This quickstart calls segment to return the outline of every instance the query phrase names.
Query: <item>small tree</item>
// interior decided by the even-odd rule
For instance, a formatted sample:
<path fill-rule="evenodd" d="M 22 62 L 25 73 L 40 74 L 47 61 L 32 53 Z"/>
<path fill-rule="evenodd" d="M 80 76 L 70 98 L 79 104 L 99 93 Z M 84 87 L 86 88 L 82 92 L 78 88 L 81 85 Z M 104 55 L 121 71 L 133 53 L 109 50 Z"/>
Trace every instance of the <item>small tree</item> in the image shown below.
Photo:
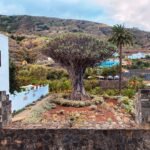
<path fill-rule="evenodd" d="M 83 34 L 73 34 L 69 33 L 71 34 L 66 34 L 60 35 L 50 40 L 50 41 L 42 52 L 46 55 L 52 58 L 58 63 L 62 65 L 68 72 L 71 80 L 72 82 L 72 90 L 71 99 L 77 100 L 81 100 L 90 99 L 90 97 L 85 91 L 85 89 L 83 83 L 83 76 L 87 67 L 92 67 L 97 63 L 101 62 L 108 58 L 112 56 L 115 48 L 111 45 L 109 45 L 109 44 L 99 40 L 98 38 Z"/>
<path fill-rule="evenodd" d="M 114 25 L 112 29 L 112 37 L 108 40 L 110 41 L 118 47 L 119 51 L 119 59 L 120 65 L 119 65 L 120 67 L 119 72 L 120 76 L 119 81 L 119 92 L 121 95 L 122 83 L 122 50 L 123 46 L 128 45 L 132 45 L 133 43 L 133 37 L 129 31 L 125 29 L 126 28 L 122 25 Z"/>
<path fill-rule="evenodd" d="M 17 79 L 17 68 L 15 64 L 11 61 L 10 60 L 9 71 L 9 75 L 10 89 L 10 93 L 13 94 L 15 90 L 16 91 L 19 91 L 20 87 Z"/>

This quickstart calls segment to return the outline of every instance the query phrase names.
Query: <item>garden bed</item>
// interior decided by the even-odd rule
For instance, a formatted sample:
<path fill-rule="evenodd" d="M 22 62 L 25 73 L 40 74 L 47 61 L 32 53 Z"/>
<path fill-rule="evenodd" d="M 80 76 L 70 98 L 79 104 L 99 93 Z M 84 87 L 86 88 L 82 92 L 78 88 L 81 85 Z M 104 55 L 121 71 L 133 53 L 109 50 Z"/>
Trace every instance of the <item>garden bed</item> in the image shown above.
<path fill-rule="evenodd" d="M 105 98 L 102 103 L 102 101 L 99 103 L 91 103 L 90 107 L 89 105 L 84 105 L 81 107 L 66 106 L 62 105 L 54 104 L 54 100 L 56 97 L 56 95 L 51 95 L 43 100 L 43 101 L 38 102 L 33 106 L 31 106 L 15 116 L 14 116 L 12 125 L 9 127 L 14 128 L 46 128 L 77 128 L 90 129 L 94 128 L 101 129 L 111 129 L 116 128 L 114 129 L 127 128 L 137 128 L 137 124 L 135 123 L 133 114 L 128 112 L 122 105 L 122 103 L 116 98 Z M 77 102 L 81 103 L 80 101 Z M 127 101 L 124 102 L 127 103 Z M 98 98 L 101 99 L 103 98 Z"/>

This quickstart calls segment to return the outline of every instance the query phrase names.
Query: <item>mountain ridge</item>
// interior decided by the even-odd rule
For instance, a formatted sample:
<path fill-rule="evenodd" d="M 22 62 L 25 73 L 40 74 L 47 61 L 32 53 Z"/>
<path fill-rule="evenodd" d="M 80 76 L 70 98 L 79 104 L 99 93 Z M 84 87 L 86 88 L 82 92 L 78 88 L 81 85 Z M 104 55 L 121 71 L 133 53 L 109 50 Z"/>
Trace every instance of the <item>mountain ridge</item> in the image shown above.
<path fill-rule="evenodd" d="M 95 35 L 101 38 L 108 39 L 110 36 L 112 32 L 111 26 L 101 23 L 93 22 L 85 20 L 65 19 L 52 17 L 52 18 L 48 17 L 32 16 L 25 15 L 15 16 L 10 16 L 0 15 L 0 32 L 7 34 L 10 38 L 10 49 L 11 57 L 15 60 L 16 55 L 16 51 L 21 55 L 21 51 L 22 53 L 26 50 L 25 49 L 30 51 L 31 52 L 34 47 L 32 43 L 32 47 L 31 45 L 31 41 L 35 41 L 33 43 L 37 42 L 41 43 L 43 39 L 40 38 L 42 37 L 51 37 L 55 34 L 72 32 L 75 33 L 79 32 L 80 33 L 85 33 Z M 130 49 L 142 51 L 146 52 L 150 52 L 150 32 L 144 31 L 142 31 L 136 28 L 130 28 L 131 33 L 133 34 L 135 38 L 134 47 L 128 47 L 124 50 L 128 50 Z M 23 60 L 23 58 L 19 58 L 18 61 Z M 16 45 L 17 49 L 16 50 L 14 45 Z M 23 45 L 27 45 L 28 42 L 28 47 Z M 35 44 L 36 46 L 39 44 Z"/>

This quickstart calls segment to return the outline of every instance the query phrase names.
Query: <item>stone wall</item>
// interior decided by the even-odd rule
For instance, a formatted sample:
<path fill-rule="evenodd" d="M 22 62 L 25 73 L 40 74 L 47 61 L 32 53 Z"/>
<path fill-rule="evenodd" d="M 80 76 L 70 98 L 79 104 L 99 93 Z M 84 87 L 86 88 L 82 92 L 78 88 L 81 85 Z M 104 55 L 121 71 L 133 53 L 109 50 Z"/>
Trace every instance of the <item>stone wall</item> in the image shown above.
<path fill-rule="evenodd" d="M 7 93 L 5 92 L 0 92 L 0 128 L 1 128 L 7 125 L 11 122 L 11 101 L 9 100 L 9 96 L 5 94 Z"/>
<path fill-rule="evenodd" d="M 2 129 L 4 130 L 0 130 L 0 150 L 150 150 L 150 130 L 100 130 L 70 129 L 25 129 L 27 130 L 19 129 Z"/>
<path fill-rule="evenodd" d="M 100 87 L 104 89 L 118 89 L 119 87 L 119 80 L 101 80 L 100 83 Z M 122 84 L 122 88 L 125 88 L 127 85 L 127 81 L 124 81 L 123 79 Z"/>
<path fill-rule="evenodd" d="M 139 91 L 136 102 L 136 119 L 137 123 L 142 124 L 150 124 L 150 89 L 143 89 L 139 90 Z"/>

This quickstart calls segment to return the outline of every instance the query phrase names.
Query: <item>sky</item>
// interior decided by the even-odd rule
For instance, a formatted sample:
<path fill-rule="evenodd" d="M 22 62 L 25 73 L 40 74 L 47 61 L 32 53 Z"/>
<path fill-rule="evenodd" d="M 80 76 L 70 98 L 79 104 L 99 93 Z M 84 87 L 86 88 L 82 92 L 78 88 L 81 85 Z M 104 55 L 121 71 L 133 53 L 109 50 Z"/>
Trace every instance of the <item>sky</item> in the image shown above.
<path fill-rule="evenodd" d="M 123 24 L 127 27 L 135 27 L 143 30 L 150 31 L 150 0 L 0 0 L 0 14 L 3 15 L 24 15 L 41 16 L 54 17 L 68 19 L 73 19 L 86 20 L 103 23 L 110 25 L 119 24 Z"/>

